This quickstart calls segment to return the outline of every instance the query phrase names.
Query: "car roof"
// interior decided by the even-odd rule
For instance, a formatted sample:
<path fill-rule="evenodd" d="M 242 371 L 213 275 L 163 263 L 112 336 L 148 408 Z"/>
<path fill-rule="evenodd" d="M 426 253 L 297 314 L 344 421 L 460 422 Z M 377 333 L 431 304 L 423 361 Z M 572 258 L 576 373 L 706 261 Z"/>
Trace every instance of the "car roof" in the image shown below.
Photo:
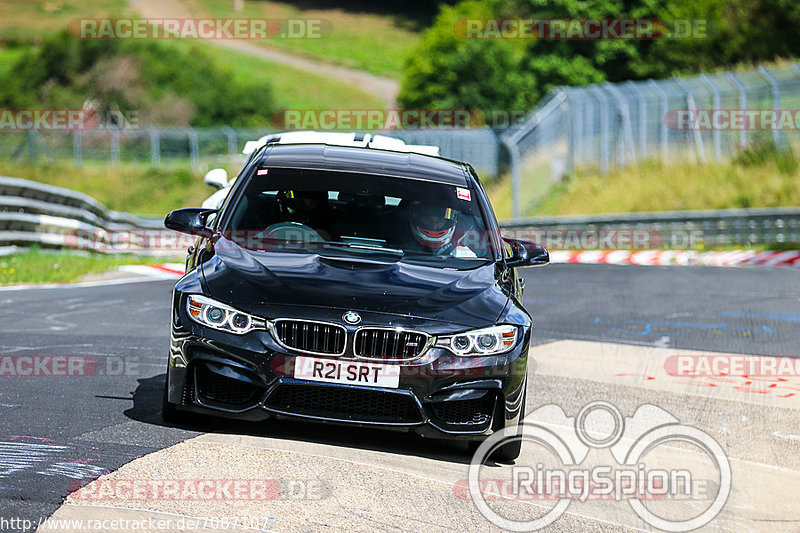
<path fill-rule="evenodd" d="M 304 144 L 270 144 L 264 149 L 260 165 L 269 168 L 287 168 L 325 170 L 379 175 L 438 182 L 453 185 L 468 186 L 468 166 L 463 163 L 439 157 L 415 153 L 369 148 L 350 147 L 302 143 Z"/>
<path fill-rule="evenodd" d="M 249 155 L 267 144 L 297 144 L 304 143 L 384 149 L 402 152 L 413 152 L 436 156 L 440 155 L 439 147 L 434 145 L 415 145 L 407 144 L 401 139 L 384 135 L 354 132 L 289 131 L 269 134 L 262 137 L 255 141 L 246 142 L 242 154 Z"/>

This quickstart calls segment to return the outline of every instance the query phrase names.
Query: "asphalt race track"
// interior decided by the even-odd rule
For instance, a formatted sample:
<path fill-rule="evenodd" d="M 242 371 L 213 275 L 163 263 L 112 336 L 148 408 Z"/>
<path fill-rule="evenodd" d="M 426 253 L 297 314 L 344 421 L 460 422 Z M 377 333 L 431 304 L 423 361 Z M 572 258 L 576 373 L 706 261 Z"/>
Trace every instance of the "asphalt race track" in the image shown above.
<path fill-rule="evenodd" d="M 526 271 L 526 306 L 534 316 L 536 344 L 527 398 L 528 413 L 540 405 L 555 403 L 572 415 L 591 400 L 609 400 L 629 415 L 639 404 L 652 403 L 715 437 L 732 459 L 735 488 L 751 505 L 734 504 L 720 515 L 718 530 L 754 530 L 797 531 L 800 527 L 800 507 L 796 504 L 800 459 L 799 383 L 780 383 L 772 396 L 750 394 L 734 383 L 701 390 L 693 385 L 664 384 L 661 377 L 636 378 L 654 368 L 642 362 L 659 348 L 788 357 L 800 356 L 800 271 L 794 269 L 645 267 L 598 265 L 552 265 Z M 226 436 L 261 439 L 261 448 L 295 450 L 371 465 L 388 464 L 399 474 L 426 470 L 426 476 L 448 482 L 465 477 L 469 460 L 460 444 L 427 442 L 411 435 L 365 430 L 331 430 L 328 426 L 278 420 L 260 425 L 211 421 L 202 426 L 170 427 L 161 422 L 159 410 L 166 358 L 171 281 L 155 281 L 104 286 L 0 291 L 0 356 L 78 356 L 93 369 L 90 376 L 16 376 L 0 371 L 0 517 L 28 519 L 36 526 L 58 509 L 77 480 L 94 478 L 148 454 L 206 433 L 207 443 Z M 360 525 L 365 529 L 430 531 L 484 529 L 483 517 L 461 505 L 431 517 L 425 524 L 408 523 L 410 510 L 374 513 Z M 551 530 L 639 530 L 643 523 L 590 508 L 563 516 Z M 319 515 L 297 525 L 291 516 L 274 514 L 270 528 L 309 531 L 346 529 L 333 508 L 311 505 Z M 784 477 L 782 491 L 767 490 L 757 481 L 778 471 Z M 596 369 L 616 362 L 633 370 L 604 375 Z M 756 505 L 756 498 L 769 498 L 771 508 Z M 799 395 L 786 391 L 778 397 L 781 387 L 795 386 Z M 450 485 L 441 497 L 454 497 Z"/>

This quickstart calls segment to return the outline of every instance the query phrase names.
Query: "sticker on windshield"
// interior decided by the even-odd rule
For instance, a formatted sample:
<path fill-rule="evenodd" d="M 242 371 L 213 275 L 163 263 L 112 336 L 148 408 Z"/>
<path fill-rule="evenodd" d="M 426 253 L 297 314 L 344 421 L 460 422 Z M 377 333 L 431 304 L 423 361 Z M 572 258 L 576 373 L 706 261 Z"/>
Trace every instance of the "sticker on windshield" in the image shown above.
<path fill-rule="evenodd" d="M 257 171 L 257 175 L 267 175 L 268 173 L 268 169 L 258 169 Z"/>
<path fill-rule="evenodd" d="M 461 188 L 457 188 L 457 197 L 462 200 L 471 201 L 471 196 L 470 191 L 469 189 Z"/>

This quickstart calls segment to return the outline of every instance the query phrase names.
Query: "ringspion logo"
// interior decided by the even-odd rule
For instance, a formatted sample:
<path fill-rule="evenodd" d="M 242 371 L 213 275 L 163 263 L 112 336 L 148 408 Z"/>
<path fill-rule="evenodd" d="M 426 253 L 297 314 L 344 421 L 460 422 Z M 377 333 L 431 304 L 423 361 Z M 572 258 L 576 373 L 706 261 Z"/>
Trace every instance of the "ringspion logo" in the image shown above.
<path fill-rule="evenodd" d="M 631 417 L 625 417 L 616 406 L 603 400 L 584 405 L 575 417 L 568 417 L 559 405 L 552 404 L 541 407 L 526 417 L 521 425 L 495 433 L 481 443 L 471 462 L 466 483 L 471 499 L 483 516 L 498 527 L 513 531 L 537 531 L 557 521 L 573 503 L 603 500 L 612 500 L 627 503 L 635 514 L 646 523 L 661 530 L 675 532 L 691 531 L 710 523 L 724 507 L 731 490 L 731 467 L 724 450 L 711 436 L 697 428 L 683 424 L 665 410 L 650 404 L 640 405 Z M 510 469 L 499 470 L 490 458 L 497 447 L 520 441 L 536 448 L 533 454 L 523 454 Z M 552 506 L 524 506 L 525 511 L 509 514 L 514 507 L 490 505 L 490 501 L 552 503 Z M 463 496 L 465 482 L 453 485 L 455 497 Z M 674 442 L 683 448 L 682 454 L 676 457 Z M 507 473 L 508 477 L 498 478 L 500 472 Z M 692 461 L 685 450 L 691 450 Z"/>

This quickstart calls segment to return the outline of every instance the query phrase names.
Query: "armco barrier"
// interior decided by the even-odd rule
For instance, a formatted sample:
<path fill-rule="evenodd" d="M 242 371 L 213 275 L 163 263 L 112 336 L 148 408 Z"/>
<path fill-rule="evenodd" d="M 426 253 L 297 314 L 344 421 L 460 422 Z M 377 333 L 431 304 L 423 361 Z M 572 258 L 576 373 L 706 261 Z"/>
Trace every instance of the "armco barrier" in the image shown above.
<path fill-rule="evenodd" d="M 725 246 L 748 247 L 762 245 L 785 247 L 793 244 L 800 248 L 800 207 L 778 207 L 769 208 L 656 212 L 525 218 L 507 221 L 501 224 L 505 232 L 532 237 L 539 235 L 546 241 L 547 230 L 558 229 L 562 232 L 568 229 L 585 230 L 646 230 L 650 236 L 656 235 L 659 241 L 649 248 L 678 249 L 694 248 L 700 246 Z"/>
<path fill-rule="evenodd" d="M 102 244 L 104 235 L 110 232 L 134 229 L 163 229 L 163 220 L 142 218 L 125 213 L 108 210 L 94 198 L 79 192 L 18 178 L 0 177 L 0 247 L 7 249 L 11 246 L 78 247 L 78 243 L 89 243 L 88 248 L 94 248 L 97 243 Z"/>
<path fill-rule="evenodd" d="M 755 246 L 800 249 L 800 207 L 608 214 L 585 216 L 537 217 L 504 221 L 501 225 L 506 235 L 540 242 L 552 250 L 593 251 L 607 249 L 626 249 L 634 251 L 646 249 L 683 250 L 701 247 L 720 246 L 747 248 Z M 186 247 L 186 239 L 164 229 L 162 218 L 148 219 L 109 210 L 90 196 L 74 191 L 17 178 L 0 177 L 0 249 L 9 250 L 11 246 L 25 247 L 30 246 L 87 248 L 99 251 L 114 251 L 181 254 Z M 151 248 L 146 239 L 140 239 L 143 233 L 154 234 L 157 248 Z M 122 247 L 115 247 L 115 238 L 128 239 Z M 603 232 L 607 238 L 612 231 L 618 234 L 605 240 L 596 236 Z M 593 234 L 592 245 L 587 246 L 585 236 Z M 618 237 L 626 232 L 633 235 L 634 239 Z M 132 238 L 138 238 L 141 244 L 130 245 Z M 647 238 L 637 240 L 637 231 Z M 604 246 L 609 241 L 613 246 Z"/>

